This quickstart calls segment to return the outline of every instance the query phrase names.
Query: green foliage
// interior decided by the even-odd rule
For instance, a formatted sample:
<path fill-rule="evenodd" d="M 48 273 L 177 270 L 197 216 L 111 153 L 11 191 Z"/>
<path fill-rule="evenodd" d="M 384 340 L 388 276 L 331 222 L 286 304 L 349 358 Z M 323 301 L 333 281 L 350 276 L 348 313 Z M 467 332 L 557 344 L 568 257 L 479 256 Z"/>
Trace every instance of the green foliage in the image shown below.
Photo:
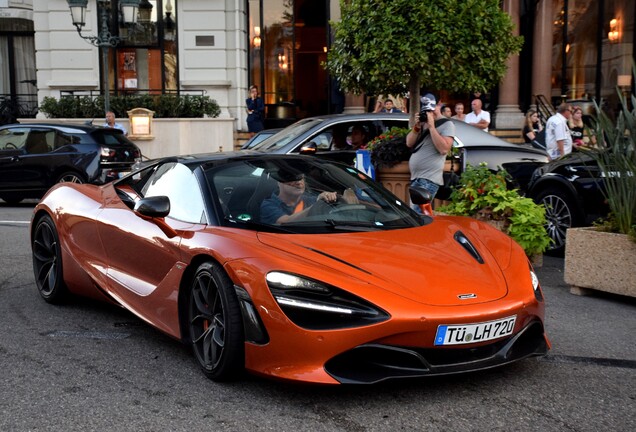
<path fill-rule="evenodd" d="M 617 233 L 630 234 L 636 239 L 636 108 L 636 98 L 632 93 L 631 98 L 631 111 L 628 102 L 619 89 L 617 90 L 621 105 L 621 109 L 615 122 L 595 104 L 596 112 L 596 120 L 594 130 L 597 146 L 589 149 L 581 149 L 596 161 L 602 174 L 603 190 L 610 209 L 610 215 L 602 225 Z M 636 63 L 633 67 L 633 74 L 636 78 Z"/>
<path fill-rule="evenodd" d="M 531 199 L 520 196 L 517 190 L 508 190 L 506 184 L 507 173 L 503 170 L 494 173 L 488 169 L 486 164 L 480 164 L 478 168 L 468 165 L 460 177 L 460 184 L 452 191 L 449 204 L 438 209 L 441 212 L 453 215 L 468 216 L 485 221 L 502 221 L 504 231 L 522 247 L 528 256 L 544 252 L 550 244 L 550 239 L 544 227 L 545 223 L 545 208 L 535 203 Z"/>
<path fill-rule="evenodd" d="M 404 128 L 394 127 L 391 128 L 368 143 L 367 149 L 371 151 L 371 161 L 376 168 L 385 167 L 391 167 L 403 161 L 408 161 L 412 152 L 406 145 L 406 136 L 409 132 L 411 128 Z"/>
<path fill-rule="evenodd" d="M 133 108 L 142 107 L 155 111 L 155 118 L 197 118 L 206 115 L 210 117 L 218 117 L 220 113 L 220 108 L 216 101 L 211 99 L 207 96 L 191 95 L 158 95 L 143 94 L 139 95 L 112 96 L 110 100 L 110 107 L 117 117 L 127 117 L 127 112 Z M 104 115 L 104 101 L 102 96 L 94 98 L 86 96 L 79 97 L 69 96 L 64 96 L 58 99 L 51 97 L 45 97 L 40 105 L 39 110 L 51 118 L 98 118 Z"/>
<path fill-rule="evenodd" d="M 340 0 L 342 21 L 330 23 L 335 27 L 335 40 L 329 53 L 326 66 L 331 73 L 338 78 L 343 89 L 350 92 L 374 94 L 401 93 L 408 87 L 413 97 L 419 98 L 420 83 L 430 88 L 449 90 L 454 92 L 485 91 L 499 83 L 506 71 L 506 62 L 509 56 L 520 51 L 523 41 L 522 37 L 513 35 L 513 25 L 509 15 L 501 10 L 499 0 L 431 0 L 418 2 L 411 0 Z"/>

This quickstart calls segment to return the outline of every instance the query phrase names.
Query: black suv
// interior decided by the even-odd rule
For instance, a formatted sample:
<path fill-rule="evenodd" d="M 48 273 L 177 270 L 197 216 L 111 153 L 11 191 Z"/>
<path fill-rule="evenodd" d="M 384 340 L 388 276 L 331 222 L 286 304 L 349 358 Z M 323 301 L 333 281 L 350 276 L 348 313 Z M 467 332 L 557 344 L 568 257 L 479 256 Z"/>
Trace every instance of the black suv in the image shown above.
<path fill-rule="evenodd" d="M 603 191 L 602 175 L 596 162 L 590 157 L 581 152 L 575 151 L 539 168 L 535 171 L 528 186 L 527 195 L 539 204 L 544 204 L 546 208 L 547 232 L 553 241 L 549 251 L 556 255 L 563 255 L 566 241 L 566 232 L 568 228 L 589 225 L 599 217 L 606 216 L 609 210 Z"/>
<path fill-rule="evenodd" d="M 121 130 L 85 125 L 63 124 L 13 124 L 0 127 L 0 198 L 9 203 L 17 203 L 26 198 L 40 198 L 54 184 L 66 181 L 70 182 L 102 184 L 118 178 L 131 171 L 133 166 L 142 157 L 139 148 L 124 136 Z"/>

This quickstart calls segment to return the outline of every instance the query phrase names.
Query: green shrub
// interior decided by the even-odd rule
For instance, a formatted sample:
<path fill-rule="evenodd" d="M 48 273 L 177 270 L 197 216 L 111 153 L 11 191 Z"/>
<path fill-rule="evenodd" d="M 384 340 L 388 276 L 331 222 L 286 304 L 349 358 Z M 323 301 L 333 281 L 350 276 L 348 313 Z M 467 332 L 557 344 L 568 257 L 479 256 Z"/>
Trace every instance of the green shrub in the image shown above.
<path fill-rule="evenodd" d="M 140 106 L 155 111 L 155 118 L 198 118 L 206 115 L 210 117 L 218 117 L 221 111 L 217 102 L 208 96 L 202 95 L 160 95 L 143 94 L 139 95 L 126 95 L 110 96 L 110 108 L 117 117 L 127 117 L 127 111 Z M 59 100 L 52 97 L 45 97 L 40 105 L 39 110 L 50 118 L 95 118 L 104 116 L 104 100 L 102 96 L 95 97 L 83 96 L 79 97 L 73 96 L 62 96 Z"/>
<path fill-rule="evenodd" d="M 503 225 L 503 231 L 516 241 L 524 250 L 528 256 L 543 253 L 549 245 L 551 240 L 545 229 L 545 208 L 532 200 L 521 196 L 517 190 L 508 190 L 506 184 L 507 173 L 503 169 L 495 173 L 489 170 L 486 164 L 480 164 L 478 168 L 468 165 L 460 177 L 459 184 L 452 192 L 450 198 L 450 204 L 440 207 L 439 211 L 447 214 L 472 217 L 484 221 L 501 221 Z"/>

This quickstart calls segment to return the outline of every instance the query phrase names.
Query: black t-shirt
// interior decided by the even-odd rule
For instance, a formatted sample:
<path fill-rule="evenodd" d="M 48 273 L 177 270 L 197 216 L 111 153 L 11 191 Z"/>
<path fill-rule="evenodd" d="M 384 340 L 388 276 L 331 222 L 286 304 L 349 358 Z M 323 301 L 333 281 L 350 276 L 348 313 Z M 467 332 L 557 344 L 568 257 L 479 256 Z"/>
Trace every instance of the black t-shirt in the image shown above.
<path fill-rule="evenodd" d="M 530 132 L 534 132 L 536 139 L 536 136 L 539 132 L 539 125 L 538 123 L 534 123 L 532 128 L 531 128 L 527 125 L 524 126 L 523 130 L 523 134 L 524 142 L 526 143 L 530 143 L 533 141 L 526 135 Z"/>
<path fill-rule="evenodd" d="M 575 127 L 570 127 L 570 133 L 573 141 L 578 141 L 576 140 L 582 141 L 584 136 L 584 127 L 582 126 L 579 126 Z"/>

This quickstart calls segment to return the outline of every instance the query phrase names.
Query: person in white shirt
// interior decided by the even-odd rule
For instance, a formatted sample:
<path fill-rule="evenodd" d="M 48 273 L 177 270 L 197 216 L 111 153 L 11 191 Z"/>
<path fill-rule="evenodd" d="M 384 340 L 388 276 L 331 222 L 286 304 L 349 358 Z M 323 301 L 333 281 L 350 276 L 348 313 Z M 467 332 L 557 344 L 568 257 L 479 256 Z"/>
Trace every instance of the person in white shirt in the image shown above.
<path fill-rule="evenodd" d="M 103 125 L 104 127 L 115 128 L 121 130 L 127 137 L 127 131 L 125 127 L 121 124 L 116 122 L 115 119 L 115 115 L 112 111 L 108 111 L 105 117 L 106 121 Z"/>
<path fill-rule="evenodd" d="M 559 157 L 563 156 L 572 152 L 572 139 L 568 125 L 568 120 L 571 115 L 571 107 L 563 102 L 557 109 L 557 113 L 549 118 L 545 126 L 545 135 L 546 149 L 551 159 L 555 159 Z"/>
<path fill-rule="evenodd" d="M 482 109 L 482 101 L 479 99 L 475 99 L 471 102 L 472 112 L 466 115 L 465 122 L 473 126 L 488 132 L 488 127 L 491 121 L 490 113 Z"/>

